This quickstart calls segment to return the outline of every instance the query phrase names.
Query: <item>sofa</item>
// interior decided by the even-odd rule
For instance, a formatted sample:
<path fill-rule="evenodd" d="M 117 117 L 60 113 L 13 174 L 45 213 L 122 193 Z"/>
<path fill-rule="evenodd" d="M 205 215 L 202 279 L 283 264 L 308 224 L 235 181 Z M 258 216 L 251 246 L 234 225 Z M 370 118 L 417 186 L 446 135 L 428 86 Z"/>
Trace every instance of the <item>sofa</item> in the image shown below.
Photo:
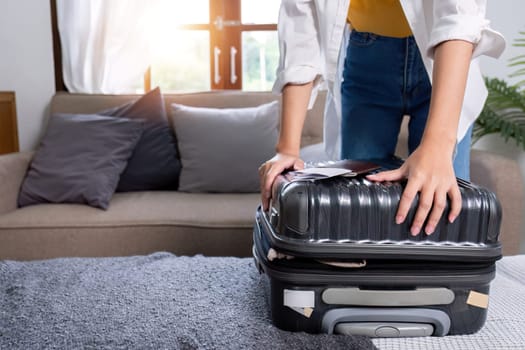
<path fill-rule="evenodd" d="M 151 253 L 157 251 L 168 251 L 180 255 L 236 256 L 241 257 L 251 256 L 253 222 L 255 211 L 260 201 L 258 193 L 231 193 L 164 191 L 138 191 L 114 193 L 108 208 L 104 210 L 81 204 L 39 204 L 19 208 L 17 204 L 18 194 L 34 152 L 20 152 L 0 156 L 0 259 L 29 260 L 63 257 L 75 257 L 125 256 Z M 522 177 L 518 165 L 512 160 L 484 151 L 472 150 L 472 181 L 490 189 L 497 194 L 503 209 L 503 219 L 500 235 L 505 255 L 517 254 L 522 231 L 523 195 Z M 190 106 L 221 108 L 225 107 L 236 108 L 255 106 L 280 99 L 280 96 L 267 92 L 215 91 L 209 92 L 163 95 L 167 112 L 173 103 Z M 57 92 L 50 102 L 50 113 L 95 113 L 102 109 L 115 107 L 137 99 L 137 95 L 94 95 Z M 322 139 L 322 129 L 325 94 L 320 94 L 314 106 L 308 113 L 302 135 L 302 145 L 306 151 L 317 148 Z M 400 156 L 406 156 L 406 128 L 402 128 L 398 150 Z"/>

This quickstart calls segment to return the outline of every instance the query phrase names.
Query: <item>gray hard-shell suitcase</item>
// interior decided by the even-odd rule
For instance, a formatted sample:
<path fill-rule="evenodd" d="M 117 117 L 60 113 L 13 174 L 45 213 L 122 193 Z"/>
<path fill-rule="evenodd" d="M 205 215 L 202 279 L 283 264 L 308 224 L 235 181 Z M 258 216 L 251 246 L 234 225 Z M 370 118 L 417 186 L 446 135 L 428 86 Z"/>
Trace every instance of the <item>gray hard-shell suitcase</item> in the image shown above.
<path fill-rule="evenodd" d="M 254 230 L 254 257 L 259 270 L 265 274 L 268 282 L 273 323 L 284 330 L 315 332 L 338 332 L 376 336 L 411 336 L 459 334 L 468 334 L 478 331 L 484 324 L 488 305 L 489 285 L 495 274 L 495 261 L 502 256 L 498 237 L 501 220 L 501 207 L 494 194 L 478 186 L 458 179 L 463 202 L 460 216 L 451 224 L 443 218 L 439 223 L 434 234 L 411 236 L 409 223 L 417 208 L 417 199 L 411 209 L 407 223 L 398 225 L 394 223 L 395 212 L 404 186 L 403 182 L 375 183 L 367 181 L 359 170 L 354 177 L 340 176 L 323 180 L 306 179 L 293 173 L 280 176 L 274 183 L 271 207 L 267 213 L 258 208 Z"/>

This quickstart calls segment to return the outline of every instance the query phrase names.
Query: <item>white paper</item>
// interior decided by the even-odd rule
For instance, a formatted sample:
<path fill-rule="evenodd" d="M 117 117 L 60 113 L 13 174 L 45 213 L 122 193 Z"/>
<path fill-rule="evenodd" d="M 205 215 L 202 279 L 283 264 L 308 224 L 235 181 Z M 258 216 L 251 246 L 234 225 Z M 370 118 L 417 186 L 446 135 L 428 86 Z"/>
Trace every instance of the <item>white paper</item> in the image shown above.
<path fill-rule="evenodd" d="M 283 299 L 284 297 L 283 303 L 285 306 L 303 308 L 314 308 L 315 304 L 315 291 L 305 291 L 293 290 L 283 289 Z"/>
<path fill-rule="evenodd" d="M 342 168 L 318 167 L 310 167 L 312 168 L 307 168 L 293 172 L 293 177 L 292 181 L 303 180 L 313 180 L 326 179 L 338 176 L 354 176 L 357 174 L 350 170 Z"/>
<path fill-rule="evenodd" d="M 320 175 L 318 176 L 329 177 L 333 177 L 343 175 L 345 175 L 352 172 L 351 170 L 340 168 L 327 168 L 323 167 L 321 168 L 313 167 L 311 168 L 307 168 L 300 170 L 296 171 L 297 174 Z"/>

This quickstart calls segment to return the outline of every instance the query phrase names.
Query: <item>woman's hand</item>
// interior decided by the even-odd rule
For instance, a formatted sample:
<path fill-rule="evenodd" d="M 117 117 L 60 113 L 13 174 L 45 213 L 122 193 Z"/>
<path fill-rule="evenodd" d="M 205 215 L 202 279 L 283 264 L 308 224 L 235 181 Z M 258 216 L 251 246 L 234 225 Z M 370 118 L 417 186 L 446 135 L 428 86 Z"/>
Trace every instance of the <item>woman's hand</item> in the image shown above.
<path fill-rule="evenodd" d="M 264 211 L 268 210 L 269 204 L 271 197 L 273 183 L 278 175 L 287 169 L 299 170 L 304 168 L 304 162 L 299 157 L 280 153 L 277 153 L 274 157 L 262 164 L 259 168 L 260 183 L 262 206 Z"/>
<path fill-rule="evenodd" d="M 396 216 L 396 224 L 404 222 L 416 195 L 419 191 L 419 203 L 410 231 L 413 236 L 418 235 L 428 217 L 424 231 L 428 236 L 434 232 L 446 206 L 447 194 L 450 200 L 450 210 L 448 216 L 448 221 L 453 222 L 460 212 L 462 203 L 461 196 L 453 168 L 451 156 L 437 147 L 431 147 L 421 144 L 406 160 L 404 164 L 398 169 L 367 176 L 370 181 L 393 181 L 408 178 L 407 184 L 401 198 Z"/>

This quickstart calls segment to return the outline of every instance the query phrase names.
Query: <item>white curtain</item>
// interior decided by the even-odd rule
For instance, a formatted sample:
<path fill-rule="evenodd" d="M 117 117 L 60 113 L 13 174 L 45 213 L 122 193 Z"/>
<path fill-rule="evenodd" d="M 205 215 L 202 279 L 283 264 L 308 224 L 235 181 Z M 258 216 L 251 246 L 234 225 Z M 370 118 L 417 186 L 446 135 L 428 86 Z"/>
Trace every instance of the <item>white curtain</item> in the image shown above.
<path fill-rule="evenodd" d="M 62 50 L 63 75 L 65 84 L 69 92 L 114 94 L 134 92 L 133 90 L 141 81 L 145 71 L 150 62 L 150 51 L 148 37 L 148 32 L 153 23 L 150 18 L 155 1 L 147 0 L 57 0 L 57 18 Z"/>

